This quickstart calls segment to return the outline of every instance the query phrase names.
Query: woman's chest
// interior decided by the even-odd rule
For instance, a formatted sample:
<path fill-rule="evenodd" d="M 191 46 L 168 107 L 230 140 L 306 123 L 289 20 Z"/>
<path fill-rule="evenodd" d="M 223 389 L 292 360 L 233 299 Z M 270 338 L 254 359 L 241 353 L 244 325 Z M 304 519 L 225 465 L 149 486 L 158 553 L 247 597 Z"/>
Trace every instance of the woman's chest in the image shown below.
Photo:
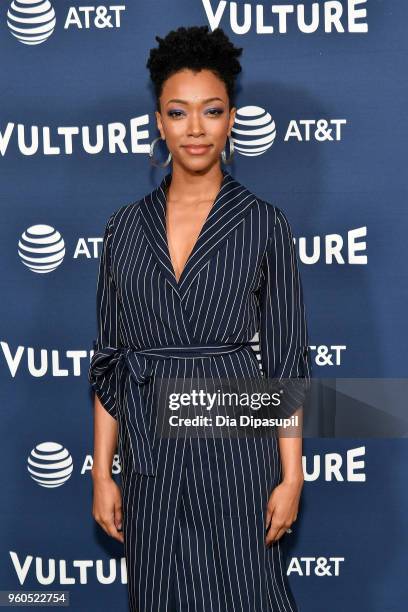
<path fill-rule="evenodd" d="M 129 313 L 137 311 L 141 313 L 152 312 L 159 316 L 165 311 L 176 311 L 178 304 L 191 319 L 202 312 L 219 308 L 231 313 L 236 313 L 245 308 L 247 302 L 254 298 L 263 280 L 262 266 L 268 238 L 265 226 L 248 215 L 230 231 L 225 234 L 220 226 L 214 235 L 202 237 L 200 243 L 195 245 L 187 260 L 180 284 L 176 279 L 168 246 L 165 241 L 152 243 L 151 238 L 144 230 L 144 226 L 138 219 L 134 220 L 132 228 L 115 236 L 111 253 L 111 272 L 116 288 L 119 300 Z"/>

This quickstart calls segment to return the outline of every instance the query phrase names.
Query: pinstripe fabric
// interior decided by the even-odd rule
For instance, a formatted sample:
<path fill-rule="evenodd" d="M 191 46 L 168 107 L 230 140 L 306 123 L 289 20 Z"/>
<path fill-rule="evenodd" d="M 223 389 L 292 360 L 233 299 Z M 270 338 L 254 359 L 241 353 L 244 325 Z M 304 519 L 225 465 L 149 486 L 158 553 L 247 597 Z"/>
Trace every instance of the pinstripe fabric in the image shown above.
<path fill-rule="evenodd" d="M 157 435 L 157 390 L 170 378 L 184 378 L 199 387 L 216 378 L 266 376 L 310 380 L 311 368 L 303 295 L 291 229 L 284 212 L 258 198 L 223 169 L 223 183 L 177 283 L 169 254 L 165 226 L 166 199 L 164 190 L 172 175 L 166 175 L 159 186 L 139 201 L 121 207 L 110 216 L 105 229 L 97 283 L 97 333 L 88 378 L 106 410 L 118 420 L 122 481 L 125 551 L 128 574 L 129 609 L 135 612 L 295 612 L 297 608 L 285 574 L 285 535 L 268 550 L 264 544 L 264 520 L 266 503 L 272 490 L 280 481 L 282 473 L 277 437 L 217 438 L 162 438 Z M 144 445 L 132 431 L 142 427 L 153 462 L 133 460 Z M 213 355 L 207 346 L 238 345 L 238 350 Z M 195 348 L 191 355 L 166 353 L 165 346 Z M 262 370 L 250 342 L 258 333 Z M 156 346 L 158 355 L 151 356 Z"/>

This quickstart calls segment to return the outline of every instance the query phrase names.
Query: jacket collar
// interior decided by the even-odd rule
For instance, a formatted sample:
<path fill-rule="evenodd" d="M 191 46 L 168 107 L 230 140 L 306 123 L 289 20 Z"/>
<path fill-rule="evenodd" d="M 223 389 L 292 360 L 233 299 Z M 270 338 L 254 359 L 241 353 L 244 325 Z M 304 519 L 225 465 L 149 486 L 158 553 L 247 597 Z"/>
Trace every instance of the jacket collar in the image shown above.
<path fill-rule="evenodd" d="M 189 256 L 178 282 L 177 282 L 171 260 L 167 241 L 166 224 L 166 199 L 165 190 L 171 182 L 172 172 L 165 175 L 158 187 L 140 201 L 140 212 L 146 237 L 167 281 L 181 298 L 187 293 L 194 279 L 200 271 L 207 263 L 215 250 L 220 248 L 227 239 L 229 234 L 242 220 L 249 212 L 252 205 L 256 200 L 255 196 L 224 169 L 222 169 L 223 176 L 222 183 L 192 251 Z"/>

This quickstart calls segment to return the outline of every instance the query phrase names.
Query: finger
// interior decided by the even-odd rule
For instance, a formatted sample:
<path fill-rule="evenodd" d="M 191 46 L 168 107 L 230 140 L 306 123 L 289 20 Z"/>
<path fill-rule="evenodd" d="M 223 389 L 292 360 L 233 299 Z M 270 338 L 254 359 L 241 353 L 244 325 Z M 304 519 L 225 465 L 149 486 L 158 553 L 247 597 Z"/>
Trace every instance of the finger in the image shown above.
<path fill-rule="evenodd" d="M 268 546 L 273 542 L 275 537 L 277 533 L 279 528 L 272 524 L 270 528 L 267 533 L 265 540 L 265 544 Z"/>
<path fill-rule="evenodd" d="M 265 517 L 265 529 L 268 529 L 269 526 L 271 521 L 272 516 L 272 512 L 268 509 L 267 509 Z"/>
<path fill-rule="evenodd" d="M 124 538 L 123 533 L 119 532 L 115 529 L 116 530 L 112 530 L 111 533 L 108 533 L 109 536 L 118 541 L 122 543 L 124 543 Z"/>
<path fill-rule="evenodd" d="M 274 540 L 275 542 L 279 540 L 286 532 L 286 528 L 284 527 L 285 528 L 281 528 L 277 533 Z"/>
<path fill-rule="evenodd" d="M 116 535 L 113 536 L 114 538 L 123 544 L 124 544 L 124 536 L 122 532 L 116 532 Z"/>
<path fill-rule="evenodd" d="M 104 521 L 100 519 L 100 520 L 97 521 L 98 524 L 105 533 L 105 534 L 110 535 L 108 526 L 107 525 Z"/>
<path fill-rule="evenodd" d="M 280 528 L 275 530 L 275 534 L 270 538 L 269 537 L 267 542 L 268 544 L 269 545 L 279 540 L 287 531 L 288 527 L 283 526 L 283 527 Z"/>
<path fill-rule="evenodd" d="M 108 535 L 120 541 L 122 541 L 123 533 L 118 531 L 115 524 L 112 519 L 112 521 L 108 524 L 107 529 L 107 531 Z"/>
<path fill-rule="evenodd" d="M 118 532 L 113 518 L 113 514 L 107 518 L 102 519 L 100 523 L 102 527 L 107 534 L 112 537 L 116 536 Z"/>
<path fill-rule="evenodd" d="M 275 515 L 275 522 L 272 518 L 272 523 L 267 535 L 265 542 L 268 545 L 280 538 L 285 532 L 287 528 L 283 522 L 278 521 L 277 517 Z"/>
<path fill-rule="evenodd" d="M 116 527 L 117 530 L 121 531 L 123 526 L 123 521 L 122 508 L 119 504 L 119 506 L 115 506 L 114 513 L 114 523 Z"/>
<path fill-rule="evenodd" d="M 273 504 L 269 501 L 266 507 L 265 524 L 265 528 L 266 530 L 269 526 L 273 515 L 274 509 L 274 504 Z"/>

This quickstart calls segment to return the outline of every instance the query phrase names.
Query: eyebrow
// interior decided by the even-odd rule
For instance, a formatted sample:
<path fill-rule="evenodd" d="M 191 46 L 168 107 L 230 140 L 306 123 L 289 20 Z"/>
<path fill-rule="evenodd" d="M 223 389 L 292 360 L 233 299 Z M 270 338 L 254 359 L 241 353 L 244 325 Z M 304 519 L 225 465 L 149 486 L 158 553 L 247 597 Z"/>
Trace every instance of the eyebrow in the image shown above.
<path fill-rule="evenodd" d="M 175 98 L 170 100 L 166 103 L 166 105 L 172 102 L 175 102 L 187 105 L 189 104 L 189 102 L 185 100 Z M 202 100 L 202 104 L 205 104 L 211 101 L 218 100 L 222 102 L 224 102 L 221 98 L 217 97 L 212 97 L 210 98 L 209 98 Z"/>

